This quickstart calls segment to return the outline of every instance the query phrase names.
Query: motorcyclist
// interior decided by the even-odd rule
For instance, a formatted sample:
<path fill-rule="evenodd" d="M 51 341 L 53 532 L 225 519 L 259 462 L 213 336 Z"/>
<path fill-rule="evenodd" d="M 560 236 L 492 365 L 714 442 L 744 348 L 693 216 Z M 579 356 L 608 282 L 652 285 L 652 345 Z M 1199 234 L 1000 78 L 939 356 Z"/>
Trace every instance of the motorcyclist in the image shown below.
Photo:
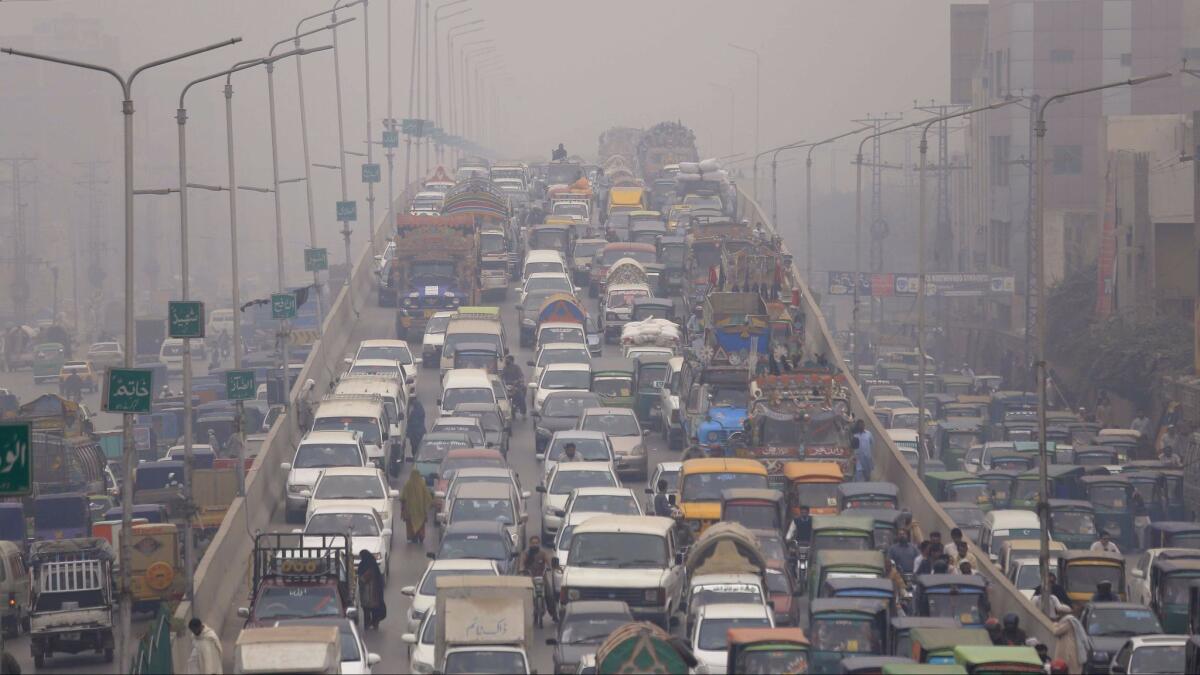
<path fill-rule="evenodd" d="M 532 534 L 529 538 L 527 549 L 522 554 L 521 559 L 520 572 L 531 577 L 541 577 L 552 568 L 552 559 L 549 552 L 541 548 L 540 537 Z"/>
<path fill-rule="evenodd" d="M 71 372 L 64 382 L 62 387 L 65 397 L 71 400 L 80 401 L 82 397 L 83 380 L 76 372 Z"/>
<path fill-rule="evenodd" d="M 525 377 L 521 368 L 516 364 L 513 356 L 509 353 L 505 358 L 505 364 L 502 371 L 502 379 L 506 387 L 512 387 L 511 396 L 514 413 L 525 417 L 527 410 L 525 396 Z"/>
<path fill-rule="evenodd" d="M 556 148 L 552 150 L 552 161 L 566 160 L 567 156 L 567 152 L 565 149 L 564 144 L 560 143 Z"/>

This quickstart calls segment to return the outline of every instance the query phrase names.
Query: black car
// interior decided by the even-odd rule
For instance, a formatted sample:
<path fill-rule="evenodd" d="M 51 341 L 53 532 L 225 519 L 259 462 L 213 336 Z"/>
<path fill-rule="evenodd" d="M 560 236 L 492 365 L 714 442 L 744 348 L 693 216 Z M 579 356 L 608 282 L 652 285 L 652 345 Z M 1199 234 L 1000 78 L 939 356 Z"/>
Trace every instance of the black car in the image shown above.
<path fill-rule="evenodd" d="M 453 416 L 460 417 L 469 417 L 478 420 L 484 431 L 485 439 L 487 446 L 499 449 L 502 455 L 507 456 L 509 447 L 509 437 L 510 427 L 505 421 L 498 407 L 490 403 L 465 403 L 457 405 L 453 412 Z"/>
<path fill-rule="evenodd" d="M 527 294 L 523 300 L 523 304 L 518 305 L 519 333 L 519 345 L 523 348 L 528 348 L 534 345 L 539 318 L 542 306 L 549 297 L 563 292 L 562 291 L 544 290 L 536 290 Z"/>
<path fill-rule="evenodd" d="M 547 639 L 546 644 L 554 647 L 553 660 L 555 673 L 574 673 L 582 657 L 595 651 L 614 630 L 634 620 L 627 604 L 622 601 L 600 600 L 579 600 L 567 604 L 559 623 L 556 637 Z"/>
<path fill-rule="evenodd" d="M 1077 643 L 1088 656 L 1083 668 L 1084 673 L 1109 673 L 1111 659 L 1130 637 L 1164 633 L 1160 623 L 1152 610 L 1144 605 L 1128 602 L 1099 602 L 1086 604 L 1078 619 L 1071 617 L 1067 618 L 1074 630 Z"/>
<path fill-rule="evenodd" d="M 555 432 L 574 429 L 583 411 L 589 408 L 604 407 L 597 394 L 571 390 L 553 392 L 547 395 L 542 404 L 540 414 L 533 414 L 535 430 L 535 453 L 542 453 Z"/>
<path fill-rule="evenodd" d="M 501 574 L 512 574 L 516 572 L 519 552 L 504 524 L 498 521 L 460 521 L 445 527 L 437 553 L 426 553 L 430 559 L 478 559 L 494 561 Z"/>

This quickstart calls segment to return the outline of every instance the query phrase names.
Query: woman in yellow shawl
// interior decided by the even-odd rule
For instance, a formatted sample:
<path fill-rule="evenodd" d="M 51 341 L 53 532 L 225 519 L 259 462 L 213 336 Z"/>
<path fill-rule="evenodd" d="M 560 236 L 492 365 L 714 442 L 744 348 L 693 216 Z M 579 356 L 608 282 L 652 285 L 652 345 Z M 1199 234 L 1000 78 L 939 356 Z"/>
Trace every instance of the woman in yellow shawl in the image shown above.
<path fill-rule="evenodd" d="M 412 543 L 417 542 L 423 542 L 429 513 L 433 505 L 433 498 L 420 472 L 414 469 L 410 473 L 402 492 L 402 516 L 406 523 L 408 541 Z"/>

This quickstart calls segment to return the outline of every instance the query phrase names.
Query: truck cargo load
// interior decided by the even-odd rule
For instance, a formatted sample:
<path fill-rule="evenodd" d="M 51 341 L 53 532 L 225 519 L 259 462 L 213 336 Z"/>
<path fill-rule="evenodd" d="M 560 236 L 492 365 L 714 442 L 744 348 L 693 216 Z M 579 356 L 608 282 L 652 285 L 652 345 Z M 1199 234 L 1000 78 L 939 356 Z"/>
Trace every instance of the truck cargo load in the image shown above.
<path fill-rule="evenodd" d="M 644 180 L 651 182 L 661 175 L 665 166 L 685 162 L 698 162 L 699 157 L 695 142 L 695 134 L 680 122 L 667 121 L 655 125 L 646 131 L 638 141 L 636 156 L 638 167 Z"/>
<path fill-rule="evenodd" d="M 533 585 L 528 576 L 444 576 L 437 579 L 435 642 L 435 664 L 443 666 L 448 651 L 461 648 L 504 647 L 522 649 L 528 657 L 528 650 L 533 633 L 532 621 Z"/>

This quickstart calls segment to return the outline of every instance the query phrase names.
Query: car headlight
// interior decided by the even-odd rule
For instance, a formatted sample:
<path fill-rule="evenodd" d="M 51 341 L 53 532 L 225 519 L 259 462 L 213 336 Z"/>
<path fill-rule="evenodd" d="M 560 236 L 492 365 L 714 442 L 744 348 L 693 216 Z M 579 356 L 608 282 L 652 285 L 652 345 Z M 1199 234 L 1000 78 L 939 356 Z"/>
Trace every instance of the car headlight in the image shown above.
<path fill-rule="evenodd" d="M 580 599 L 581 595 L 579 590 L 572 588 L 568 589 L 564 589 L 564 592 L 568 601 L 575 601 Z"/>
<path fill-rule="evenodd" d="M 1110 659 L 1109 653 L 1107 651 L 1095 650 L 1091 652 L 1090 657 L 1092 661 L 1097 662 L 1102 662 L 1107 663 Z"/>

